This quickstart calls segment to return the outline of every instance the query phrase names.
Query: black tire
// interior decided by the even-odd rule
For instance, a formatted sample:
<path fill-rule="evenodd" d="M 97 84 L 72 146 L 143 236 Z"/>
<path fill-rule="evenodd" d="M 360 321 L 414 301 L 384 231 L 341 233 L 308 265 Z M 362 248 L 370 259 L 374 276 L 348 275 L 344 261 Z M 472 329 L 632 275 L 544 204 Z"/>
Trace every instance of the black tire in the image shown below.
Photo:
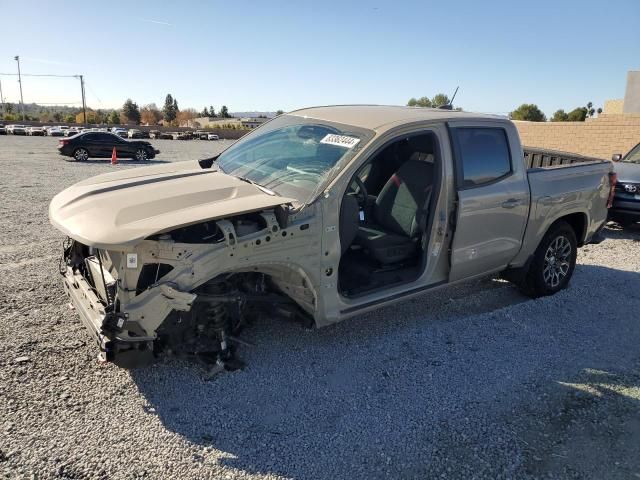
<path fill-rule="evenodd" d="M 135 160 L 140 161 L 145 161 L 149 160 L 147 151 L 143 148 L 138 148 L 140 149 L 137 149 L 134 156 Z"/>
<path fill-rule="evenodd" d="M 73 152 L 73 156 L 76 161 L 84 161 L 88 160 L 89 156 L 89 152 L 84 148 L 78 148 Z"/>
<path fill-rule="evenodd" d="M 552 295 L 567 287 L 575 268 L 577 253 L 577 241 L 575 233 L 572 227 L 564 221 L 558 221 L 550 227 L 534 253 L 534 257 L 527 272 L 519 283 L 520 289 L 527 295 L 533 298 Z"/>

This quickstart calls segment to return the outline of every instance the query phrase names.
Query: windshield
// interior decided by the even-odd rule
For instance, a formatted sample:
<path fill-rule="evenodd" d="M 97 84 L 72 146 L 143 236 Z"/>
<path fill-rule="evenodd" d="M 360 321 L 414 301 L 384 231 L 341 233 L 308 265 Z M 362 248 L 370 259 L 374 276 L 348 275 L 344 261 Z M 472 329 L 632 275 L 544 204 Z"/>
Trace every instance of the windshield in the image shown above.
<path fill-rule="evenodd" d="M 633 163 L 640 164 L 640 144 L 638 144 L 638 145 L 626 155 L 622 161 L 628 163 Z"/>
<path fill-rule="evenodd" d="M 281 115 L 243 138 L 221 154 L 218 160 L 218 166 L 225 173 L 246 179 L 286 197 L 294 198 L 302 204 L 310 202 L 334 176 L 364 145 L 374 134 L 370 131 L 354 127 L 290 115 Z"/>

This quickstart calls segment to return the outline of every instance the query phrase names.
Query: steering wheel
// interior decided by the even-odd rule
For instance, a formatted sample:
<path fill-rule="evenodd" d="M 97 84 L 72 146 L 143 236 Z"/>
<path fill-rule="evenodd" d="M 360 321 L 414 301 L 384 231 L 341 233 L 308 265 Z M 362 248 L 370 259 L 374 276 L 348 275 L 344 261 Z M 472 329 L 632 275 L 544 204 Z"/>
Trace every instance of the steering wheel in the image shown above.
<path fill-rule="evenodd" d="M 355 175 L 353 179 L 352 184 L 355 182 L 357 184 L 358 190 L 357 192 L 354 191 L 359 204 L 364 207 L 367 204 L 368 196 L 367 190 L 363 182 L 358 175 Z"/>

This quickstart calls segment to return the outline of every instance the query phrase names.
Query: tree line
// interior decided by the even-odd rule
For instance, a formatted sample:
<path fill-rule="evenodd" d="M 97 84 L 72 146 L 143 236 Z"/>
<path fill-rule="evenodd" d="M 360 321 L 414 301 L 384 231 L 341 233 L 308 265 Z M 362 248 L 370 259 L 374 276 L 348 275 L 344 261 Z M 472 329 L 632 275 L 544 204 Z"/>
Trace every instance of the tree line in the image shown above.
<path fill-rule="evenodd" d="M 585 107 L 577 107 L 566 113 L 564 109 L 557 110 L 550 119 L 551 122 L 583 121 L 596 115 L 602 113 L 602 108 L 595 108 L 592 102 L 588 102 Z M 508 115 L 513 120 L 518 120 L 538 122 L 543 122 L 547 121 L 546 115 L 542 112 L 536 104 L 522 104 Z"/>
<path fill-rule="evenodd" d="M 203 111 L 199 112 L 192 108 L 182 109 L 179 108 L 177 99 L 170 94 L 166 95 L 163 107 L 160 110 L 155 103 L 147 104 L 140 108 L 137 104 L 128 98 L 123 105 L 120 114 L 121 123 L 128 123 L 152 125 L 158 125 L 162 120 L 166 124 L 176 126 L 194 119 L 198 117 L 223 118 L 221 119 L 232 118 L 226 105 L 222 106 L 217 114 L 213 106 L 205 107 Z"/>
<path fill-rule="evenodd" d="M 585 107 L 577 107 L 568 112 L 562 109 L 557 110 L 549 120 L 553 122 L 580 121 L 584 121 L 588 118 L 594 117 L 596 113 L 598 114 L 602 113 L 602 108 L 595 108 L 592 102 L 588 102 Z M 523 104 L 509 113 L 509 117 L 513 120 L 519 120 L 539 122 L 543 122 L 547 121 L 547 117 L 536 104 Z M 426 96 L 418 98 L 412 98 L 407 102 L 407 106 L 420 107 L 437 108 L 445 105 L 449 105 L 452 102 L 446 94 L 440 93 L 430 98 Z M 461 110 L 459 107 L 455 110 Z"/>
<path fill-rule="evenodd" d="M 192 108 L 180 109 L 177 100 L 171 94 L 167 94 L 162 109 L 159 109 L 155 103 L 146 104 L 141 107 L 130 98 L 125 101 L 121 109 L 86 109 L 86 124 L 139 124 L 158 125 L 162 121 L 168 125 L 176 126 L 199 117 L 219 118 L 223 119 L 232 118 L 227 105 L 222 105 L 217 112 L 212 105 L 200 112 Z M 82 108 L 77 107 L 57 106 L 47 107 L 34 104 L 24 104 L 25 120 L 32 121 L 64 123 L 84 123 L 84 112 Z M 6 103 L 0 107 L 0 117 L 3 121 L 18 122 L 22 119 L 22 110 L 18 104 Z"/>

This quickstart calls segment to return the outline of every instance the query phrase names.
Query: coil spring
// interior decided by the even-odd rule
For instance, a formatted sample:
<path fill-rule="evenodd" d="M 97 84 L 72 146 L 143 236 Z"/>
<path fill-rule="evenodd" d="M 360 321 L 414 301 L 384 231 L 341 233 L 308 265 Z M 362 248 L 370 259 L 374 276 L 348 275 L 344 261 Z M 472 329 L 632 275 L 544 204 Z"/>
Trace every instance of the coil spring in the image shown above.
<path fill-rule="evenodd" d="M 228 318 L 226 308 L 223 303 L 213 303 L 208 306 L 206 310 L 207 316 L 209 320 L 212 330 L 219 332 L 224 332 L 228 325 Z"/>

